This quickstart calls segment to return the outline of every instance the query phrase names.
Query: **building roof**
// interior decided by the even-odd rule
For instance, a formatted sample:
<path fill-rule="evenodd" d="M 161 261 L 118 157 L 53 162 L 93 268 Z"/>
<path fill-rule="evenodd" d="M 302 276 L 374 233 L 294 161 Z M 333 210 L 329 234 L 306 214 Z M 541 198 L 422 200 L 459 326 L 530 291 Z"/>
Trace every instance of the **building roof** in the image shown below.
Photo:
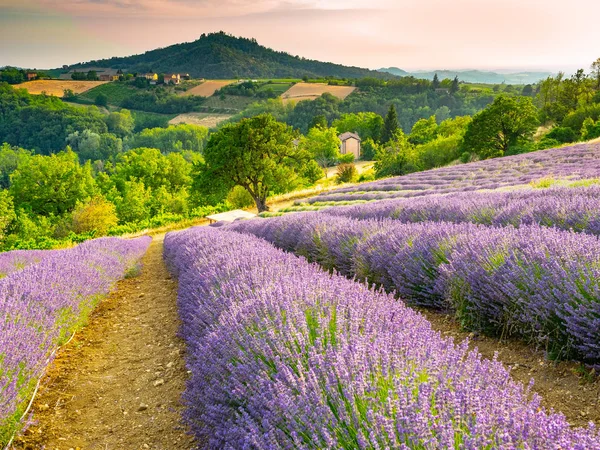
<path fill-rule="evenodd" d="M 357 139 L 357 140 L 361 141 L 361 139 L 359 135 L 355 133 L 350 132 L 346 132 L 342 134 L 337 137 L 343 142 L 351 138 Z"/>
<path fill-rule="evenodd" d="M 246 211 L 240 210 L 235 210 L 222 213 L 210 215 L 206 217 L 207 219 L 217 221 L 232 222 L 238 219 L 248 219 L 256 217 L 256 215 L 252 213 Z"/>

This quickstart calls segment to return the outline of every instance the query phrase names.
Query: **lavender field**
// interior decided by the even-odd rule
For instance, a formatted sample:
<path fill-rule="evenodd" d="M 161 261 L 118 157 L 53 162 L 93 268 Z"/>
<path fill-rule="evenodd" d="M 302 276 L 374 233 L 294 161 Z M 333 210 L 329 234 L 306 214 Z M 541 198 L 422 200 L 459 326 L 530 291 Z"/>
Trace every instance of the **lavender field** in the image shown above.
<path fill-rule="evenodd" d="M 334 190 L 309 199 L 307 203 L 328 202 L 340 202 L 362 200 L 379 200 L 417 197 L 432 194 L 447 194 L 457 192 L 470 192 L 480 190 L 514 187 L 549 178 L 567 180 L 584 180 L 600 178 L 600 144 L 584 144 L 489 160 L 414 173 L 403 176 L 384 179 L 369 183 Z"/>
<path fill-rule="evenodd" d="M 329 215 L 359 219 L 393 219 L 400 222 L 411 223 L 430 221 L 459 223 L 468 222 L 496 226 L 504 226 L 511 225 L 516 227 L 533 224 L 600 235 L 600 186 L 595 185 L 587 187 L 567 187 L 488 192 L 462 192 L 445 195 L 430 195 L 413 198 L 376 201 L 350 206 L 336 206 L 320 210 Z"/>
<path fill-rule="evenodd" d="M 260 219 L 233 224 L 228 229 L 258 236 L 285 250 L 304 256 L 327 269 L 383 287 L 390 292 L 396 292 L 406 303 L 453 312 L 465 328 L 494 335 L 515 336 L 548 349 L 552 357 L 577 359 L 600 367 L 600 240 L 595 236 L 531 225 L 519 227 L 489 227 L 468 223 L 455 224 L 443 222 L 403 223 L 392 220 L 357 220 L 317 213 L 304 213 L 264 220 Z"/>
<path fill-rule="evenodd" d="M 55 349 L 66 341 L 83 322 L 99 300 L 109 292 L 117 281 L 136 268 L 137 264 L 149 245 L 151 238 L 144 237 L 131 240 L 105 238 L 88 241 L 72 249 L 47 251 L 19 251 L 0 254 L 0 271 L 4 277 L 0 281 L 0 309 L 4 318 L 0 328 L 0 430 L 0 444 L 3 448 L 19 426 L 37 383 L 53 357 Z"/>
<path fill-rule="evenodd" d="M 359 221 L 316 214 L 269 220 L 254 220 L 226 229 L 196 228 L 167 235 L 165 242 L 165 260 L 179 280 L 178 301 L 191 374 L 184 397 L 187 407 L 186 419 L 198 440 L 211 448 L 314 448 L 484 449 L 511 448 L 544 449 L 600 449 L 600 436 L 594 427 L 572 429 L 563 416 L 543 410 L 539 398 L 514 380 L 499 362 L 487 360 L 433 331 L 429 322 L 394 297 L 338 275 L 329 274 L 304 259 L 278 249 L 258 237 L 229 231 L 233 229 L 271 239 L 279 246 L 351 272 L 354 249 L 362 246 L 368 262 L 365 269 L 388 264 L 378 242 L 367 242 L 370 238 L 395 237 L 398 249 L 409 234 L 386 230 L 400 225 L 392 222 Z M 471 224 L 450 225 L 439 231 L 417 223 L 410 239 L 421 252 L 421 259 L 413 258 L 413 270 L 427 280 L 437 260 L 444 260 L 444 243 L 451 242 L 461 230 L 477 231 L 478 227 Z M 497 251 L 517 243 L 540 234 L 541 227 L 523 228 L 511 235 L 497 234 L 489 239 L 489 262 L 500 262 Z M 425 236 L 436 236 L 443 238 L 432 245 Z M 553 230 L 555 240 L 569 233 Z M 549 252 L 553 244 L 539 237 Z M 460 246 L 465 260 L 470 246 Z M 536 254 L 524 252 L 522 262 Z M 588 245 L 597 241 L 589 235 Z M 593 258 L 594 248 L 586 256 Z M 349 225 L 360 226 L 355 232 Z M 316 234 L 313 225 L 321 226 Z M 580 252 L 584 244 L 572 251 Z"/>

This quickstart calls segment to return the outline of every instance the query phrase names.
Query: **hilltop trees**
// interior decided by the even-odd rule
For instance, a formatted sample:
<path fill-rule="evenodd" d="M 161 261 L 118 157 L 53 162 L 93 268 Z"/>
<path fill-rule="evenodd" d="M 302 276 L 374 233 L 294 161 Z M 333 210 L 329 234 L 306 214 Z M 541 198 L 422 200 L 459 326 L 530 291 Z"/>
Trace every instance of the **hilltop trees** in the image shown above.
<path fill-rule="evenodd" d="M 276 121 L 271 115 L 264 114 L 248 119 L 244 119 L 236 124 L 228 124 L 211 136 L 204 152 L 204 162 L 199 164 L 194 186 L 204 198 L 210 201 L 221 200 L 235 186 L 242 186 L 253 198 L 259 212 L 268 211 L 266 200 L 270 193 L 288 191 L 298 177 L 298 173 L 309 160 L 307 152 L 293 144 L 295 134 L 290 126 Z"/>
<path fill-rule="evenodd" d="M 538 125 L 538 112 L 530 98 L 524 97 L 515 98 L 501 95 L 487 108 L 474 116 L 472 121 L 468 126 L 464 139 L 464 148 L 469 152 L 477 155 L 483 159 L 504 155 L 512 147 L 523 143 L 532 137 Z"/>

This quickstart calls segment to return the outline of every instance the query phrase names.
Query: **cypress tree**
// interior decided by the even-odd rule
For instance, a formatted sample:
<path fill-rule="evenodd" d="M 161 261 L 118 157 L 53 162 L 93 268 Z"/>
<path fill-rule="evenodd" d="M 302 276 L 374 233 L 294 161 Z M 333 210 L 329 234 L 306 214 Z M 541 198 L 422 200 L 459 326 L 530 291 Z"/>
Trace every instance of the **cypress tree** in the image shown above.
<path fill-rule="evenodd" d="M 397 113 L 394 105 L 392 103 L 385 118 L 383 131 L 382 136 L 382 142 L 383 144 L 387 143 L 393 139 L 394 135 L 399 128 L 399 123 Z"/>
<path fill-rule="evenodd" d="M 437 72 L 436 74 L 435 72 L 433 79 L 432 84 L 433 89 L 437 89 L 440 87 L 440 83 Z"/>
<path fill-rule="evenodd" d="M 452 82 L 450 89 L 450 93 L 453 94 L 454 94 L 459 91 L 459 81 L 457 76 L 456 75 Z"/>

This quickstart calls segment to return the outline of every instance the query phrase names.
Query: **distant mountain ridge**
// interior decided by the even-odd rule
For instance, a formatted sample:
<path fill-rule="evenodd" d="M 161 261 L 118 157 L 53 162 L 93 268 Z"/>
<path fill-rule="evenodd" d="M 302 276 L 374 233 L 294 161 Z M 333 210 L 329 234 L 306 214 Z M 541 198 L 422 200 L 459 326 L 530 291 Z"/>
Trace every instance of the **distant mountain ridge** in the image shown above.
<path fill-rule="evenodd" d="M 398 76 L 411 76 L 421 79 L 433 79 L 434 75 L 437 73 L 440 80 L 447 78 L 452 79 L 457 76 L 462 81 L 473 83 L 500 84 L 502 83 L 511 84 L 533 84 L 545 79 L 554 74 L 550 72 L 530 72 L 502 73 L 490 71 L 470 70 L 446 70 L 418 71 L 410 72 L 394 67 L 385 68 L 379 69 L 380 72 L 389 73 Z"/>
<path fill-rule="evenodd" d="M 240 38 L 221 32 L 201 36 L 198 40 L 192 42 L 177 44 L 136 55 L 125 57 L 116 57 L 72 65 L 68 69 L 83 69 L 87 67 L 101 67 L 126 70 L 133 72 L 180 73 L 188 73 L 195 78 L 227 79 L 250 78 L 301 78 L 305 76 L 311 77 L 364 78 L 362 77 L 395 78 L 393 74 L 368 69 L 306 59 L 268 48 L 261 45 L 254 39 Z"/>

